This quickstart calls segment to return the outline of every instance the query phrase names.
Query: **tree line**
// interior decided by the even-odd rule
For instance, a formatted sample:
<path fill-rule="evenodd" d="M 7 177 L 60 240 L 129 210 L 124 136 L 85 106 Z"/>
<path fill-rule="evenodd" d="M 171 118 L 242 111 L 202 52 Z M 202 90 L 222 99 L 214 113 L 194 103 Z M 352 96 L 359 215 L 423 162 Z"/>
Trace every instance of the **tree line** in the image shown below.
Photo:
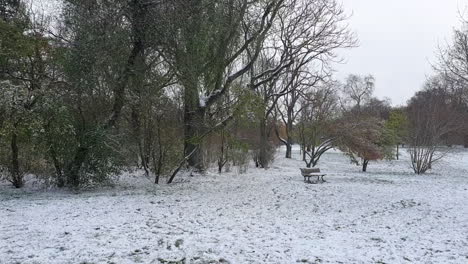
<path fill-rule="evenodd" d="M 407 107 L 393 108 L 389 101 L 376 99 L 373 94 L 376 81 L 373 76 L 350 75 L 342 84 L 333 75 L 333 66 L 339 59 L 337 50 L 355 47 L 358 41 L 347 25 L 348 16 L 337 0 L 220 0 L 123 0 L 103 1 L 63 0 L 57 6 L 61 13 L 57 18 L 37 11 L 22 0 L 5 0 L 0 7 L 0 175 L 18 188 L 23 186 L 25 174 L 33 174 L 52 185 L 60 187 L 78 187 L 108 182 L 123 169 L 141 169 L 158 184 L 162 180 L 171 183 L 181 169 L 201 173 L 213 166 L 221 173 L 236 168 L 244 172 L 252 159 L 257 167 L 268 168 L 274 160 L 276 148 L 281 144 L 286 147 L 286 158 L 292 158 L 292 144 L 299 144 L 306 167 L 317 166 L 323 153 L 338 147 L 366 172 L 369 161 L 387 158 L 398 158 L 398 146 L 407 143 L 416 173 L 425 173 L 441 156 L 440 146 L 447 135 L 459 131 L 466 115 L 466 76 L 467 31 L 457 31 L 453 46 L 443 49 L 433 78 L 409 102 Z"/>

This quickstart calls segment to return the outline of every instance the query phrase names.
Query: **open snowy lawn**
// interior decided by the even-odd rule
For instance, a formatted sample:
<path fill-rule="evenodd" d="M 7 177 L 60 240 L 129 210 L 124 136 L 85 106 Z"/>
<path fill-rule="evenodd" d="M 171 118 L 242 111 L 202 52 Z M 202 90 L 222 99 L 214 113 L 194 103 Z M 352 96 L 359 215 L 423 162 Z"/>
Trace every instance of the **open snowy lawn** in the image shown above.
<path fill-rule="evenodd" d="M 74 194 L 63 191 L 35 191 L 31 189 L 15 190 L 4 184 L 0 186 L 0 263 L 233 263 L 468 263 L 468 152 L 460 150 L 436 166 L 432 174 L 421 176 L 412 174 L 407 160 L 375 162 L 369 165 L 369 173 L 363 174 L 339 152 L 326 153 L 319 167 L 328 174 L 327 183 L 315 185 L 304 183 L 299 171 L 304 164 L 297 160 L 285 160 L 280 152 L 275 165 L 269 170 L 251 169 L 245 174 L 232 173 L 219 176 L 214 173 L 199 177 L 185 178 L 175 185 L 153 186 L 150 180 L 127 176 L 125 182 L 133 182 L 132 187 L 122 187 Z M 298 159 L 300 154 L 296 151 L 294 155 Z"/>

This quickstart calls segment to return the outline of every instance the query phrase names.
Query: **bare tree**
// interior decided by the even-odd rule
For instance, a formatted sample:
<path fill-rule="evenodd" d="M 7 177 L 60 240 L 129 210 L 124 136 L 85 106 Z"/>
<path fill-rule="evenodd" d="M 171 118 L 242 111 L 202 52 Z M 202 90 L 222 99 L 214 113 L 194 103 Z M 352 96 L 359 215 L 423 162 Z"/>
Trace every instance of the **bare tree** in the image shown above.
<path fill-rule="evenodd" d="M 445 48 L 439 48 L 439 60 L 435 67 L 435 68 L 440 75 L 444 75 L 447 79 L 451 79 L 454 83 L 468 83 L 468 22 L 464 21 L 462 28 L 454 30 L 454 37 L 452 43 Z M 466 96 L 468 94 L 465 94 L 465 99 L 468 99 Z"/>
<path fill-rule="evenodd" d="M 286 158 L 292 158 L 292 150 L 294 127 L 302 111 L 308 104 L 298 104 L 303 99 L 308 100 L 312 90 L 318 88 L 320 83 L 324 83 L 328 77 L 329 73 L 320 73 L 312 74 L 305 69 L 301 70 L 300 68 L 293 68 L 291 74 L 287 72 L 283 77 L 286 81 L 286 86 L 288 86 L 288 93 L 281 98 L 276 110 L 280 117 L 286 136 L 286 138 L 281 137 L 277 128 L 276 129 L 276 134 L 278 138 L 286 147 Z"/>
<path fill-rule="evenodd" d="M 414 172 L 418 174 L 422 174 L 432 168 L 433 163 L 443 158 L 446 153 L 442 148 L 443 142 L 443 137 L 450 133 L 462 129 L 465 125 L 464 119 L 466 114 L 457 110 L 457 105 L 453 103 L 452 96 L 448 93 L 443 78 L 439 77 L 431 78 L 426 84 L 425 90 L 417 93 L 410 101 L 407 108 L 408 124 L 408 137 L 409 151 Z"/>
<path fill-rule="evenodd" d="M 438 60 L 434 67 L 440 78 L 444 79 L 445 89 L 447 89 L 453 97 L 452 102 L 458 105 L 458 108 L 463 109 L 468 113 L 468 34 L 468 20 L 463 20 L 462 28 L 454 30 L 454 36 L 452 42 L 443 48 L 439 48 Z M 456 133 L 464 137 L 464 143 L 465 147 L 468 147 L 468 127 L 465 127 Z"/>
<path fill-rule="evenodd" d="M 323 154 L 334 147 L 339 136 L 336 125 L 337 103 L 336 82 L 329 82 L 315 88 L 315 90 L 309 91 L 301 101 L 302 108 L 300 112 L 299 122 L 297 125 L 297 129 L 296 133 L 300 141 L 303 155 L 303 159 L 307 167 L 315 167 L 318 163 Z"/>
<path fill-rule="evenodd" d="M 372 75 L 362 76 L 351 74 L 347 78 L 342 90 L 344 94 L 344 99 L 342 103 L 344 108 L 353 108 L 359 112 L 362 106 L 366 101 L 370 99 L 374 91 L 375 83 L 375 79 Z"/>
<path fill-rule="evenodd" d="M 279 50 L 281 54 L 278 65 L 286 58 L 290 58 L 291 62 L 286 63 L 287 67 L 282 74 L 271 82 L 267 93 L 270 94 L 268 107 L 266 112 L 267 116 L 276 110 L 276 115 L 279 115 L 286 133 L 286 138 L 282 138 L 276 133 L 281 142 L 286 146 L 286 157 L 291 158 L 292 139 L 294 125 L 301 108 L 297 103 L 307 90 L 330 76 L 330 64 L 336 57 L 335 51 L 339 48 L 348 48 L 356 45 L 354 36 L 343 22 L 347 19 L 341 6 L 335 1 L 313 1 L 291 0 L 285 2 L 285 7 L 279 14 L 275 35 L 271 37 L 271 42 L 280 44 L 271 53 L 276 54 Z M 255 87 L 267 82 L 263 78 L 252 81 Z"/>

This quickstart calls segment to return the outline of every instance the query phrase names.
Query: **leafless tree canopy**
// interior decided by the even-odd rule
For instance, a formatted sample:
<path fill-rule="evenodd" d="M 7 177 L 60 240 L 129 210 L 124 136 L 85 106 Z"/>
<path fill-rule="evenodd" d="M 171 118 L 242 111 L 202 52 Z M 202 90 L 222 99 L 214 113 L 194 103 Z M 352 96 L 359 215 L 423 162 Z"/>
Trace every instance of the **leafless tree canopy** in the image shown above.
<path fill-rule="evenodd" d="M 440 148 L 444 145 L 443 138 L 451 133 L 462 130 L 466 125 L 466 112 L 460 110 L 456 102 L 456 98 L 451 94 L 447 88 L 446 80 L 440 76 L 429 79 L 424 90 L 417 93 L 410 101 L 408 105 L 407 112 L 409 128 L 408 143 L 413 167 L 416 173 L 424 173 L 431 168 L 433 163 L 443 157 L 446 152 Z"/>

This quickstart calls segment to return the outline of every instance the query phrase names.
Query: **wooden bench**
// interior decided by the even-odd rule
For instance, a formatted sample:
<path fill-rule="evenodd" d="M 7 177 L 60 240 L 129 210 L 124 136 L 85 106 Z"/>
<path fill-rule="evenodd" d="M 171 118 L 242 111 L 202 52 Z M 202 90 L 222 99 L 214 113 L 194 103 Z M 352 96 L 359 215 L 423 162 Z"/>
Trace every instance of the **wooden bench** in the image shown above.
<path fill-rule="evenodd" d="M 304 182 L 316 184 L 316 183 L 320 183 L 327 182 L 322 178 L 327 175 L 325 174 L 321 174 L 319 168 L 301 168 L 301 173 L 304 178 Z M 315 182 L 313 182 L 309 179 L 312 177 L 317 177 L 317 181 Z"/>

